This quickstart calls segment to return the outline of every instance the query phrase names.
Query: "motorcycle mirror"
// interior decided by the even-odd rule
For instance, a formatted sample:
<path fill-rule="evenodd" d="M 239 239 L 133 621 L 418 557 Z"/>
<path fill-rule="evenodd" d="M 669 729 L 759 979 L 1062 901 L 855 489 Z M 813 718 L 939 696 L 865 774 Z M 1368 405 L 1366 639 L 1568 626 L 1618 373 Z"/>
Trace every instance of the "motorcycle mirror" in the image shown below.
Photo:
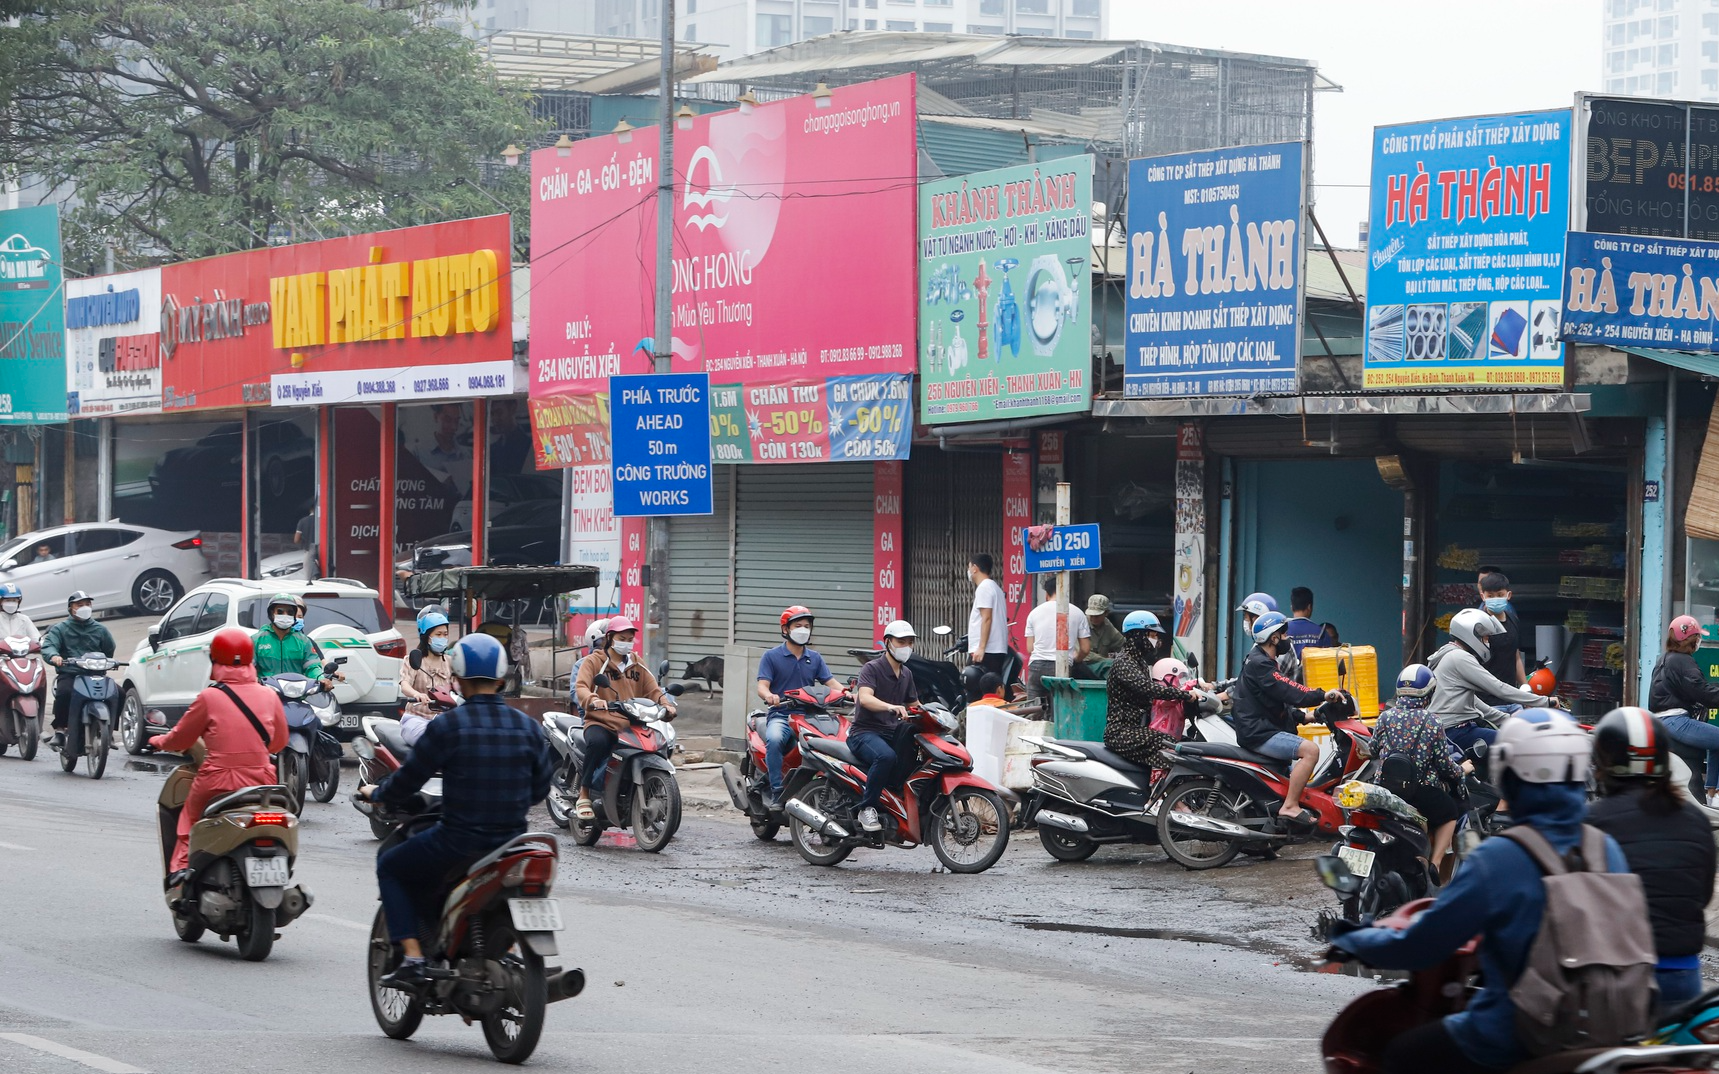
<path fill-rule="evenodd" d="M 666 693 L 672 696 L 679 696 L 684 693 L 685 687 L 683 683 L 673 683 L 665 689 Z"/>
<path fill-rule="evenodd" d="M 669 670 L 669 664 L 668 660 L 664 659 L 659 664 L 656 671 L 656 677 L 660 680 L 666 678 Z"/>
<path fill-rule="evenodd" d="M 1489 748 L 1488 743 L 1484 740 L 1476 740 L 1470 747 L 1470 754 L 1476 761 L 1484 759 L 1487 755 Z"/>
<path fill-rule="evenodd" d="M 368 739 L 360 737 L 352 742 L 352 749 L 355 755 L 364 760 L 371 760 L 375 758 L 375 752 L 374 747 Z"/>
<path fill-rule="evenodd" d="M 1337 667 L 1337 673 L 1340 680 L 1346 678 L 1347 672 L 1346 661 L 1340 658 Z"/>
<path fill-rule="evenodd" d="M 1345 897 L 1354 894 L 1360 888 L 1360 881 L 1337 855 L 1322 855 L 1315 858 L 1315 868 L 1325 886 Z"/>
<path fill-rule="evenodd" d="M 408 659 L 409 665 L 415 670 L 421 669 L 423 656 L 421 650 L 414 648 L 409 652 Z"/>
<path fill-rule="evenodd" d="M 593 680 L 593 687 L 603 689 L 611 686 L 611 680 L 605 673 L 598 673 Z"/>
<path fill-rule="evenodd" d="M 951 627 L 945 624 L 934 627 L 932 632 L 935 636 L 944 637 L 951 635 L 953 632 Z"/>

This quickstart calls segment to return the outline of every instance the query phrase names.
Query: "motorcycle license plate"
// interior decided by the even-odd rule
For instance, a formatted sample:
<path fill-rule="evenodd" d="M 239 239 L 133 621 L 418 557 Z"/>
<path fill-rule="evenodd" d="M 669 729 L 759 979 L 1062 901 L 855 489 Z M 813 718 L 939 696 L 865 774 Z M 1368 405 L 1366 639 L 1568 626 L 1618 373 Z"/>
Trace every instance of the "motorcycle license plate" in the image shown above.
<path fill-rule="evenodd" d="M 1338 856 L 1355 876 L 1364 878 L 1370 876 L 1376 855 L 1373 851 L 1351 847 L 1346 845 L 1338 849 Z"/>
<path fill-rule="evenodd" d="M 360 716 L 356 713 L 340 713 L 338 726 L 344 729 L 360 727 Z"/>
<path fill-rule="evenodd" d="M 255 888 L 262 887 L 285 887 L 289 880 L 289 867 L 285 855 L 266 858 L 246 858 L 246 878 L 248 886 Z"/>
<path fill-rule="evenodd" d="M 563 928 L 557 899 L 530 899 L 514 898 L 507 900 L 514 928 L 522 932 L 555 931 Z"/>

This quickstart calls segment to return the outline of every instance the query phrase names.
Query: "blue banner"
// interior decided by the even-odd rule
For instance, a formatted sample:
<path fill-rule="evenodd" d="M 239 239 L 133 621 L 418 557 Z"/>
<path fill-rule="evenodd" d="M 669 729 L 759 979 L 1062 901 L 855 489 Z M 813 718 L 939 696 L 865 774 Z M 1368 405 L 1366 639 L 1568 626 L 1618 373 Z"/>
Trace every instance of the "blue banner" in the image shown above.
<path fill-rule="evenodd" d="M 1668 350 L 1715 352 L 1715 324 L 1719 317 L 1719 242 L 1572 232 L 1566 238 L 1563 340 L 1621 347 L 1632 345 Z"/>
<path fill-rule="evenodd" d="M 1300 346 L 1303 249 L 1304 148 L 1299 142 L 1154 156 L 1130 162 L 1126 222 L 1129 233 L 1127 315 L 1124 393 L 1128 397 L 1289 394 L 1296 390 L 1296 366 Z"/>
<path fill-rule="evenodd" d="M 66 343 L 59 215 L 56 204 L 0 211 L 0 424 L 40 424 L 67 421 Z"/>
<path fill-rule="evenodd" d="M 1102 557 L 1098 523 L 1047 527 L 1027 527 L 1022 529 L 1025 573 L 1030 574 L 1101 569 Z"/>
<path fill-rule="evenodd" d="M 613 469 L 614 515 L 622 517 L 712 514 L 712 486 L 710 389 L 708 373 L 615 376 L 610 378 L 610 411 Z"/>
<path fill-rule="evenodd" d="M 1563 383 L 1563 349 L 1559 340 L 1561 263 L 1569 218 L 1571 113 L 1567 110 L 1492 116 L 1375 128 L 1372 164 L 1364 387 L 1371 389 L 1482 387 L 1557 387 Z"/>

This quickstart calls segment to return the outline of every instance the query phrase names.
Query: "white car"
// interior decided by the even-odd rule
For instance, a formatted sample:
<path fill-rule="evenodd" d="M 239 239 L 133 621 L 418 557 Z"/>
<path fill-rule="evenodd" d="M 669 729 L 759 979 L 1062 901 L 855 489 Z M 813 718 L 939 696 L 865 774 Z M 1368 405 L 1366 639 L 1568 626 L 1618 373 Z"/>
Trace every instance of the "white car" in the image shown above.
<path fill-rule="evenodd" d="M 282 592 L 302 597 L 306 603 L 305 630 L 327 659 L 345 656 L 344 681 L 336 684 L 333 694 L 341 709 L 340 723 L 330 731 L 343 741 L 359 736 L 362 715 L 398 717 L 398 681 L 407 646 L 376 590 L 351 582 L 329 579 L 314 582 L 220 578 L 196 588 L 177 603 L 137 647 L 125 672 L 120 720 L 121 741 L 130 754 L 140 753 L 150 736 L 164 733 L 178 721 L 210 679 L 209 646 L 215 631 L 234 626 L 253 632 L 265 626 L 269 599 Z"/>
<path fill-rule="evenodd" d="M 27 533 L 0 544 L 0 582 L 15 582 L 23 592 L 22 611 L 36 621 L 66 617 L 68 596 L 77 589 L 90 593 L 100 611 L 132 606 L 145 614 L 162 614 L 189 589 L 204 583 L 214 574 L 201 549 L 202 541 L 198 531 L 170 531 L 116 522 L 60 526 Z"/>

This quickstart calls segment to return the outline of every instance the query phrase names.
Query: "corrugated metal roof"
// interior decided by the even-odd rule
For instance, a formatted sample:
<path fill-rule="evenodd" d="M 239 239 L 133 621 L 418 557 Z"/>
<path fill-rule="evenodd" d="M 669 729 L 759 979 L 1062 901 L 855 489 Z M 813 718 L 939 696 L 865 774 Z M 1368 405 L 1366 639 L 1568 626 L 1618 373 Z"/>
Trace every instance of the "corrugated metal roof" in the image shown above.
<path fill-rule="evenodd" d="M 1011 41 L 1001 48 L 978 57 L 977 62 L 986 65 L 1013 66 L 1044 66 L 1086 65 L 1100 62 L 1121 53 L 1128 47 L 1127 43 L 1113 42 L 1054 44 L 1048 41 L 1031 43 Z"/>
<path fill-rule="evenodd" d="M 543 31 L 517 30 L 494 34 L 479 45 L 485 59 L 503 80 L 541 89 L 563 89 L 631 67 L 659 70 L 660 44 L 656 39 L 637 39 Z M 679 70 L 709 71 L 716 59 L 705 51 L 715 46 L 689 42 L 676 47 Z"/>
<path fill-rule="evenodd" d="M 1305 297 L 1350 302 L 1349 286 L 1364 302 L 1366 293 L 1365 251 L 1338 249 L 1334 251 L 1344 270 L 1339 273 L 1331 258 L 1332 251 L 1321 248 L 1308 250 L 1304 281 Z M 1346 274 L 1349 287 L 1345 287 L 1344 280 Z"/>
<path fill-rule="evenodd" d="M 1719 355 L 1708 353 L 1663 350 L 1635 347 L 1621 347 L 1625 352 L 1683 370 L 1707 376 L 1719 377 Z"/>

